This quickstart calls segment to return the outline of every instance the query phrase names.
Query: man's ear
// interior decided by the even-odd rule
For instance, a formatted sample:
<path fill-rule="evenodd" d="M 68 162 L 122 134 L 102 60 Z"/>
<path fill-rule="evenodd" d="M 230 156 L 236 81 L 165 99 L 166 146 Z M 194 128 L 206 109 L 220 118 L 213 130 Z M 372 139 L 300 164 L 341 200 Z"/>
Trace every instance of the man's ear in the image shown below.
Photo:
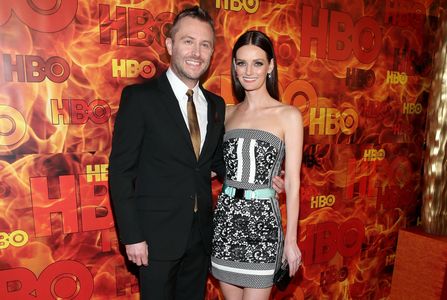
<path fill-rule="evenodd" d="M 173 42 L 171 38 L 167 37 L 169 38 L 166 38 L 165 43 L 167 50 L 170 56 L 171 55 L 172 57 L 172 46 Z"/>

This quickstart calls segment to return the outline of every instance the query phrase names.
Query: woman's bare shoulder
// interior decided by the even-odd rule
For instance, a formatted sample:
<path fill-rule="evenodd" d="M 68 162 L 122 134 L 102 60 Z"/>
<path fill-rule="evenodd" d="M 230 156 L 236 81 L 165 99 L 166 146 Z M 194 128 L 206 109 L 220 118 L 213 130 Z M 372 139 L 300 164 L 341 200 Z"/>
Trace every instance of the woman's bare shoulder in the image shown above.
<path fill-rule="evenodd" d="M 278 102 L 278 104 L 276 107 L 279 113 L 289 115 L 291 115 L 291 117 L 295 116 L 296 117 L 297 115 L 301 116 L 301 114 L 300 110 L 296 107 L 292 105 L 280 102 Z"/>
<path fill-rule="evenodd" d="M 292 122 L 294 123 L 298 122 L 302 123 L 302 115 L 299 109 L 296 107 L 292 105 L 281 103 L 282 104 L 278 106 L 277 111 L 280 116 L 282 121 L 288 123 Z"/>
<path fill-rule="evenodd" d="M 229 117 L 236 111 L 240 103 L 233 105 L 232 104 L 230 105 L 227 104 L 226 107 L 226 116 Z"/>

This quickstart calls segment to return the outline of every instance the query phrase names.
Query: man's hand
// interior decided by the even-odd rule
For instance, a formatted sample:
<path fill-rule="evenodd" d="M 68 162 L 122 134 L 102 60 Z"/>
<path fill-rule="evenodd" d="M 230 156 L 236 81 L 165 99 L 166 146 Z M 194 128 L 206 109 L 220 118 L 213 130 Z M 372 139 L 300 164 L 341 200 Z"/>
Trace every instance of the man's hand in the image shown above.
<path fill-rule="evenodd" d="M 273 177 L 272 183 L 273 189 L 277 192 L 277 196 L 278 195 L 282 193 L 285 192 L 285 186 L 283 177 L 285 173 L 284 171 L 281 171 L 280 175 L 278 176 Z"/>
<path fill-rule="evenodd" d="M 145 241 L 137 243 L 125 245 L 126 253 L 128 257 L 128 259 L 134 263 L 139 266 L 143 265 L 146 266 L 148 265 L 148 247 L 147 243 Z"/>

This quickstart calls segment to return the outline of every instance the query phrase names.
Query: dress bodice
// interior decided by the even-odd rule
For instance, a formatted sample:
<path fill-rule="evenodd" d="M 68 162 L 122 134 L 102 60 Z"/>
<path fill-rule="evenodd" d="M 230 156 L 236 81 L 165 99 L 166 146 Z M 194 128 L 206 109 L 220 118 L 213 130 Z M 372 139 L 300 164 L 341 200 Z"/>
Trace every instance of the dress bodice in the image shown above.
<path fill-rule="evenodd" d="M 284 143 L 279 137 L 269 132 L 256 129 L 234 129 L 226 132 L 224 136 L 223 146 L 224 158 L 226 166 L 226 173 L 225 184 L 238 188 L 249 189 L 272 188 L 272 178 L 279 174 L 285 153 Z"/>

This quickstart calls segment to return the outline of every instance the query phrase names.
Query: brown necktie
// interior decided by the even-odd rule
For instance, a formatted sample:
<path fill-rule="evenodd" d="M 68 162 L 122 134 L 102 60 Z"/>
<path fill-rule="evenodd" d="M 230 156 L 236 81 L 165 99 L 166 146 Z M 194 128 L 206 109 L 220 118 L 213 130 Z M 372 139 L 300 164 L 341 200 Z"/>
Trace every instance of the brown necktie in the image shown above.
<path fill-rule="evenodd" d="M 188 96 L 187 107 L 188 124 L 189 126 L 190 134 L 197 161 L 200 153 L 200 147 L 201 141 L 200 132 L 195 105 L 193 101 L 193 90 L 189 89 L 186 94 Z M 194 207 L 194 212 L 197 212 L 198 208 L 197 203 L 197 196 L 195 196 Z"/>
<path fill-rule="evenodd" d="M 197 160 L 198 160 L 200 152 L 200 148 L 201 140 L 200 131 L 195 105 L 193 101 L 193 90 L 189 89 L 188 90 L 186 94 L 188 96 L 187 107 L 188 124 L 189 126 L 190 134 L 194 150 Z"/>

